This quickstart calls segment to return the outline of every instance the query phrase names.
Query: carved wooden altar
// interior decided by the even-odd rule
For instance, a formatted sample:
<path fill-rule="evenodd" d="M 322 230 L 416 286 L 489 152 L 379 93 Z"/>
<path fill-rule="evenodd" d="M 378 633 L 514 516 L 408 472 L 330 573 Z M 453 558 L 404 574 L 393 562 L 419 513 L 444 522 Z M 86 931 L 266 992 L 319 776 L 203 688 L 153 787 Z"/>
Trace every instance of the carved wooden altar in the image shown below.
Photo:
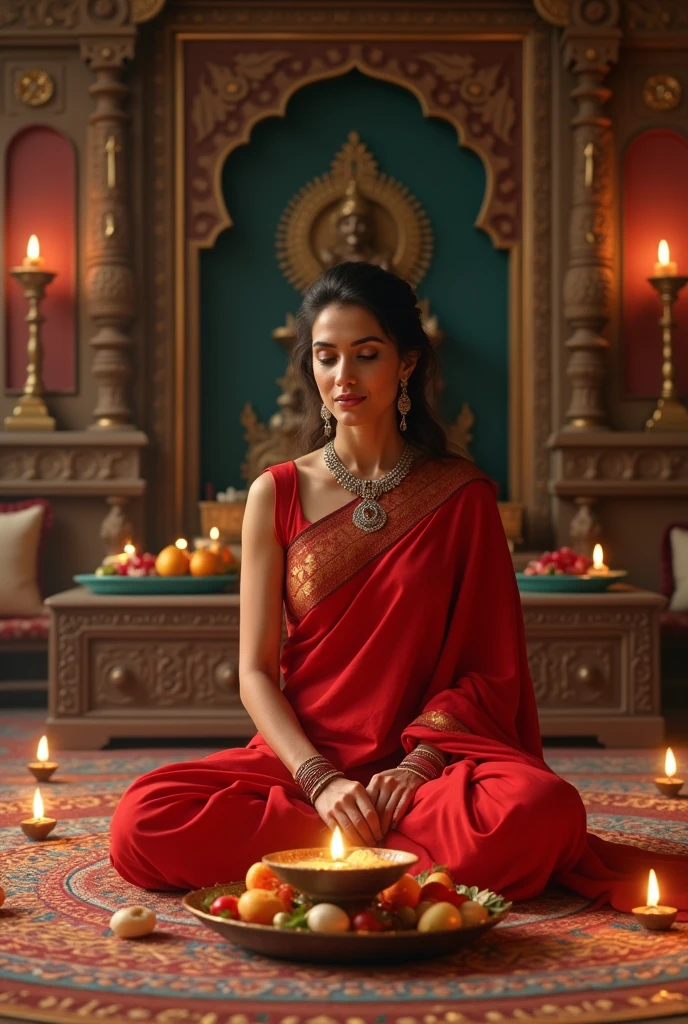
<path fill-rule="evenodd" d="M 86 568 L 100 554 L 99 526 L 108 500 L 111 536 L 131 517 L 151 547 L 195 530 L 199 492 L 199 254 L 233 223 L 219 184 L 222 165 L 262 119 L 283 112 L 288 99 L 305 84 L 356 69 L 412 91 L 426 113 L 454 125 L 458 144 L 474 149 L 486 168 L 488 184 L 476 226 L 509 253 L 510 497 L 526 506 L 527 543 L 536 549 L 572 537 L 582 546 L 601 531 L 615 564 L 627 566 L 639 584 L 658 586 L 658 560 L 652 546 L 667 518 L 680 518 L 688 495 L 688 436 L 650 436 L 641 430 L 653 403 L 626 395 L 621 387 L 618 289 L 620 258 L 615 160 L 636 130 L 656 124 L 687 130 L 686 103 L 655 107 L 647 83 L 666 73 L 687 93 L 688 11 L 680 0 L 517 0 L 396 3 L 183 0 L 0 0 L 0 36 L 6 101 L 1 115 L 12 131 L 36 123 L 53 125 L 73 139 L 81 182 L 79 273 L 84 299 L 79 309 L 79 393 L 47 397 L 59 428 L 50 441 L 16 436 L 0 438 L 0 488 L 9 496 L 50 492 L 59 518 L 85 514 L 92 524 L 79 567 Z M 74 567 L 74 553 L 57 554 L 56 582 L 64 586 Z M 14 398 L 6 393 L 0 415 L 9 412 Z"/>

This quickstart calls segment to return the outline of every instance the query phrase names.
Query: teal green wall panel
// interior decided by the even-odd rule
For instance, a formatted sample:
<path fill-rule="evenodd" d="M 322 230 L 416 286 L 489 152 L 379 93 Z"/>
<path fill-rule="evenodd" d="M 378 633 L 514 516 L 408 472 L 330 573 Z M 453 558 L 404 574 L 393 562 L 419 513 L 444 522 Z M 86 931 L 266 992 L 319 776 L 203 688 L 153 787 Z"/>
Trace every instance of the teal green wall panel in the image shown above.
<path fill-rule="evenodd" d="M 255 126 L 249 144 L 234 151 L 224 167 L 222 185 L 234 226 L 219 236 L 213 249 L 201 252 L 201 482 L 212 481 L 217 487 L 242 486 L 239 466 L 247 451 L 239 418 L 244 403 L 250 400 L 263 422 L 277 410 L 278 387 L 274 380 L 284 372 L 287 354 L 270 335 L 300 303 L 300 293 L 283 278 L 275 256 L 275 231 L 283 210 L 294 194 L 312 178 L 328 171 L 333 157 L 354 129 L 377 159 L 380 170 L 407 186 L 427 210 L 435 238 L 433 261 L 417 292 L 428 299 L 447 337 L 439 347 L 444 379 L 443 415 L 453 421 L 465 400 L 476 414 L 472 452 L 478 464 L 500 484 L 500 497 L 508 497 L 508 265 L 507 253 L 495 250 L 489 238 L 474 225 L 485 191 L 485 173 L 479 158 L 472 151 L 459 147 L 455 129 L 444 120 L 424 118 L 417 99 L 405 89 L 354 73 L 308 86 L 291 98 L 285 119 L 270 118 Z"/>

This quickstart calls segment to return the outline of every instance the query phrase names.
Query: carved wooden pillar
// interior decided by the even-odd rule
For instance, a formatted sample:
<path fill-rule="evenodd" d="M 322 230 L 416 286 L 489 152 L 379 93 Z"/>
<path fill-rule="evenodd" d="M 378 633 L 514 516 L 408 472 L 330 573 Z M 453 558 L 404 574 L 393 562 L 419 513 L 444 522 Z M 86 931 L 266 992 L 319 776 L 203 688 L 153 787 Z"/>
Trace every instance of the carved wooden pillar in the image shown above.
<path fill-rule="evenodd" d="M 94 349 L 93 372 L 97 385 L 97 399 L 92 429 L 113 430 L 134 429 L 128 394 L 128 386 L 132 371 L 129 327 L 134 314 L 134 289 L 130 255 L 130 202 L 128 176 L 128 103 L 130 90 L 123 80 L 124 62 L 133 57 L 134 39 L 81 39 L 82 56 L 90 65 L 95 74 L 95 83 L 89 88 L 96 104 L 89 119 L 88 140 L 88 212 L 86 293 L 90 314 L 98 329 L 90 342 Z"/>
<path fill-rule="evenodd" d="M 607 425 L 602 400 L 602 388 L 608 343 L 600 334 L 608 317 L 608 307 L 612 278 L 612 142 L 609 119 L 603 112 L 611 93 L 603 84 L 612 64 L 617 58 L 621 32 L 617 27 L 619 16 L 619 0 L 573 0 L 569 25 L 563 35 L 563 56 L 566 67 L 572 67 L 577 80 L 571 95 L 578 107 L 573 120 L 573 187 L 569 237 L 569 263 L 564 283 L 564 315 L 573 332 L 565 343 L 570 354 L 566 373 L 573 388 L 567 414 L 567 429 L 598 429 Z"/>

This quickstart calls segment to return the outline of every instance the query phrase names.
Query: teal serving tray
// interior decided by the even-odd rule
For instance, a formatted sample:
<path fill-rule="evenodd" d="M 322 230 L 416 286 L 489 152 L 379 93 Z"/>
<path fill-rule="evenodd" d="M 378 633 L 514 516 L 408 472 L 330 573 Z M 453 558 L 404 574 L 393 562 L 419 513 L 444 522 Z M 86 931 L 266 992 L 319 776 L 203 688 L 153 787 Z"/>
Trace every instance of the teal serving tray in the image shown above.
<path fill-rule="evenodd" d="M 75 582 L 89 589 L 93 594 L 103 596 L 137 596 L 211 594 L 224 592 L 237 581 L 237 573 L 228 573 L 223 575 L 198 577 L 190 576 L 143 576 L 139 577 L 119 576 L 103 576 L 92 574 L 78 574 L 73 577 Z"/>
<path fill-rule="evenodd" d="M 570 574 L 550 575 L 527 575 L 521 572 L 515 573 L 519 589 L 523 593 L 555 594 L 560 593 L 598 593 L 606 591 L 610 585 L 619 581 L 629 575 L 626 571 L 619 570 L 610 572 L 604 576 L 588 575 L 579 576 Z"/>

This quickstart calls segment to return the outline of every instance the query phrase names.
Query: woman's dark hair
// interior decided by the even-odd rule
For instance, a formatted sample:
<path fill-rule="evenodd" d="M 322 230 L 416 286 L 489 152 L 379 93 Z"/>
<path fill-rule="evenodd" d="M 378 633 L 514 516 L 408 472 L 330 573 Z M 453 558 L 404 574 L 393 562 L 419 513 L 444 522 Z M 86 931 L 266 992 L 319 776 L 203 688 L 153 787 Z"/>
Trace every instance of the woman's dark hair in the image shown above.
<path fill-rule="evenodd" d="M 297 339 L 291 354 L 293 372 L 304 396 L 304 417 L 298 440 L 306 451 L 314 451 L 326 443 L 320 411 L 322 402 L 314 376 L 312 361 L 312 330 L 315 320 L 326 307 L 333 305 L 362 307 L 375 317 L 388 337 L 394 341 L 401 355 L 410 352 L 419 352 L 416 365 L 408 380 L 408 393 L 413 407 L 407 417 L 407 429 L 402 436 L 429 458 L 461 457 L 449 449 L 445 431 L 431 409 L 427 397 L 439 379 L 437 358 L 424 328 L 416 296 L 409 284 L 394 274 L 366 262 L 343 262 L 324 272 L 308 289 L 296 317 Z M 336 436 L 336 419 L 331 417 L 332 438 Z"/>

